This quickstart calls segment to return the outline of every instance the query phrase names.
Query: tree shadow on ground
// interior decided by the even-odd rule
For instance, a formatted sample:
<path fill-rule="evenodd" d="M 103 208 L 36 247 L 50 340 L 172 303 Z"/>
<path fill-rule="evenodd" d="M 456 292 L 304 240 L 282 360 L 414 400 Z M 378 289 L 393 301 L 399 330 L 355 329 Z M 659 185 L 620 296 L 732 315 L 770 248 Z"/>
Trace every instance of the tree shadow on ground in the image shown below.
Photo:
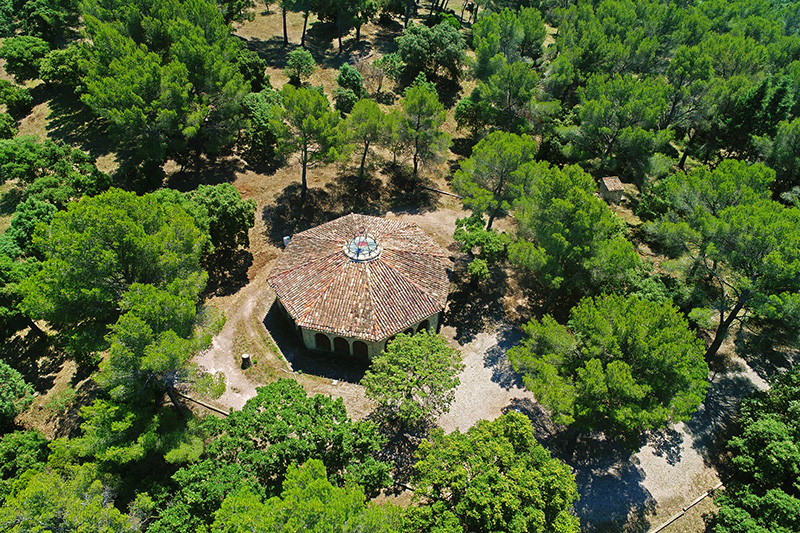
<path fill-rule="evenodd" d="M 507 390 L 514 388 L 523 388 L 522 377 L 513 370 L 507 355 L 508 350 L 519 342 L 523 336 L 522 332 L 518 329 L 507 326 L 503 326 L 498 332 L 498 343 L 484 353 L 484 367 L 492 369 L 492 376 L 491 380 Z"/>
<path fill-rule="evenodd" d="M 274 36 L 267 39 L 262 39 L 254 37 L 249 39 L 239 38 L 245 45 L 249 49 L 257 53 L 261 58 L 265 60 L 268 66 L 277 69 L 281 69 L 285 68 L 288 54 L 292 49 L 299 48 L 299 44 L 288 43 L 288 45 L 284 45 L 282 36 Z"/>
<path fill-rule="evenodd" d="M 80 101 L 79 97 L 66 91 L 55 93 L 49 104 L 50 112 L 48 116 L 48 133 L 50 137 L 69 145 L 74 145 L 87 152 L 95 158 L 114 152 L 112 141 L 107 130 L 107 123 L 93 114 L 90 108 Z"/>
<path fill-rule="evenodd" d="M 547 412 L 537 403 L 528 398 L 515 398 L 503 409 L 504 413 L 513 410 L 524 414 L 531 420 L 537 440 L 550 450 L 551 454 L 569 465 L 575 475 L 580 499 L 575 505 L 575 510 L 581 521 L 581 530 L 589 532 L 646 532 L 650 526 L 648 517 L 654 514 L 656 503 L 649 491 L 641 485 L 646 475 L 638 464 L 638 460 L 621 443 L 609 440 L 601 434 L 583 434 L 554 423 Z"/>
<path fill-rule="evenodd" d="M 341 174 L 323 188 L 308 188 L 305 204 L 300 205 L 301 183 L 293 183 L 287 186 L 271 205 L 265 206 L 262 211 L 262 217 L 265 223 L 268 238 L 274 245 L 282 245 L 284 236 L 289 236 L 352 212 L 377 216 L 381 216 L 390 211 L 397 213 L 406 212 L 421 212 L 435 208 L 436 200 L 432 192 L 423 189 L 419 186 L 427 182 L 423 180 L 413 180 L 403 177 L 401 171 L 401 177 L 390 176 L 390 182 L 388 186 L 376 177 L 366 175 L 363 179 L 352 173 Z"/>
<path fill-rule="evenodd" d="M 737 351 L 746 361 L 748 365 L 764 380 L 772 384 L 778 376 L 791 369 L 798 358 L 798 349 L 793 346 L 796 340 L 794 336 L 778 328 L 765 328 L 756 332 L 742 328 L 737 333 L 735 340 Z"/>
<path fill-rule="evenodd" d="M 44 337 L 29 330 L 27 333 L 21 333 L 3 344 L 0 348 L 0 358 L 10 366 L 17 370 L 29 384 L 33 386 L 35 391 L 43 395 L 52 388 L 65 359 L 55 348 L 51 336 Z"/>
<path fill-rule="evenodd" d="M 681 460 L 681 445 L 684 440 L 683 434 L 669 425 L 668 427 L 649 432 L 642 440 L 642 446 L 649 444 L 653 449 L 653 454 L 658 457 L 664 457 L 667 463 L 672 466 L 678 464 Z"/>
<path fill-rule="evenodd" d="M 229 250 L 218 250 L 208 258 L 204 265 L 209 277 L 205 293 L 220 296 L 227 296 L 235 293 L 249 282 L 248 271 L 253 262 L 253 255 L 248 249 L 238 249 L 233 251 Z"/>
<path fill-rule="evenodd" d="M 502 298 L 506 291 L 507 283 L 507 275 L 503 269 L 492 265 L 490 272 L 490 282 L 478 283 L 473 283 L 467 271 L 468 261 L 464 256 L 457 260 L 452 273 L 451 282 L 455 285 L 451 289 L 442 325 L 454 327 L 456 331 L 455 340 L 463 345 L 473 341 L 479 333 L 487 330 L 491 325 L 499 322 L 504 318 L 505 314 Z"/>
<path fill-rule="evenodd" d="M 19 187 L 14 187 L 4 192 L 0 198 L 0 216 L 9 216 L 14 214 L 18 205 L 22 200 L 23 196 L 23 190 Z"/>
<path fill-rule="evenodd" d="M 193 164 L 168 175 L 164 182 L 164 187 L 166 187 L 184 192 L 194 190 L 200 185 L 213 185 L 235 181 L 237 173 L 244 172 L 246 164 L 241 158 L 234 156 L 228 156 L 211 159 L 199 156 L 193 159 Z"/>
<path fill-rule="evenodd" d="M 693 446 L 704 459 L 707 465 L 715 467 L 719 466 L 723 460 L 725 445 L 732 430 L 741 400 L 746 396 L 757 391 L 757 387 L 746 374 L 741 373 L 742 369 L 730 364 L 730 368 L 714 373 L 711 380 L 704 402 L 700 405 L 697 411 L 686 424 L 687 431 L 694 439 Z"/>
<path fill-rule="evenodd" d="M 392 20 L 381 23 L 378 30 L 374 36 L 374 43 L 375 49 L 383 55 L 397 52 L 398 48 L 396 43 L 395 38 L 403 34 L 403 24 L 393 19 Z"/>
<path fill-rule="evenodd" d="M 329 379 L 358 384 L 369 366 L 367 362 L 348 355 L 313 352 L 307 349 L 295 331 L 294 326 L 279 308 L 276 300 L 271 306 L 264 319 L 263 323 L 286 358 L 293 371 Z"/>

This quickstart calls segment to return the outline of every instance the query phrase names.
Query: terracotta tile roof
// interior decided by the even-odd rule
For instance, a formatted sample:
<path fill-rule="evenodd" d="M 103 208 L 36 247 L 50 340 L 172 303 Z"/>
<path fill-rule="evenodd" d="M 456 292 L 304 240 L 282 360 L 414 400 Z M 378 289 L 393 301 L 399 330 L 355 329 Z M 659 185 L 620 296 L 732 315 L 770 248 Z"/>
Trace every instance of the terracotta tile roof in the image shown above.
<path fill-rule="evenodd" d="M 268 282 L 298 326 L 368 341 L 381 341 L 444 309 L 449 289 L 447 252 L 435 243 L 433 239 L 414 224 L 365 215 L 351 214 L 294 235 L 270 274 Z M 380 255 L 371 260 L 357 262 L 344 253 L 344 247 L 359 235 L 370 235 L 381 247 Z"/>
<path fill-rule="evenodd" d="M 608 191 L 625 191 L 622 183 L 617 176 L 611 176 L 609 177 L 602 178 L 603 183 Z"/>

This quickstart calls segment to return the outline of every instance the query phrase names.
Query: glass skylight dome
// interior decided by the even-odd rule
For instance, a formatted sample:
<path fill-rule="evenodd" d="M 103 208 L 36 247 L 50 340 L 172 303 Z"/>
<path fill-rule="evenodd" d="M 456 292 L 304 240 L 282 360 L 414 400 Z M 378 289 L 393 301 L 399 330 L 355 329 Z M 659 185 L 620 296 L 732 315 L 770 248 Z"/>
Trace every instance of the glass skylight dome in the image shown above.
<path fill-rule="evenodd" d="M 356 235 L 353 239 L 346 243 L 343 249 L 344 254 L 351 259 L 359 262 L 370 261 L 376 258 L 380 255 L 382 249 L 375 238 L 367 233 Z"/>

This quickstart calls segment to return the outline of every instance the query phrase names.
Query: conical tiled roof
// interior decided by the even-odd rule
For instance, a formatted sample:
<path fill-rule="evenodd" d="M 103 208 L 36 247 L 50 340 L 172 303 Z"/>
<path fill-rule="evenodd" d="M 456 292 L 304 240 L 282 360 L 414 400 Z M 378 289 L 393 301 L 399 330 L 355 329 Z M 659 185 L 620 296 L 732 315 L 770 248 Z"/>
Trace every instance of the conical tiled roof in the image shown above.
<path fill-rule="evenodd" d="M 273 269 L 268 281 L 283 305 L 298 326 L 338 335 L 372 341 L 383 340 L 444 309 L 449 287 L 447 272 L 447 253 L 416 225 L 367 215 L 351 214 L 294 235 Z"/>

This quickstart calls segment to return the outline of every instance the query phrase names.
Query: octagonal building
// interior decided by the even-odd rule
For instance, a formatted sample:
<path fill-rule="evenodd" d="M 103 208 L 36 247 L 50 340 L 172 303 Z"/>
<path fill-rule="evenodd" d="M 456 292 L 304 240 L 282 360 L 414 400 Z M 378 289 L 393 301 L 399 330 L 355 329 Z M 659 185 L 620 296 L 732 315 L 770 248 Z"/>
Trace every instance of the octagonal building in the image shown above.
<path fill-rule="evenodd" d="M 276 293 L 279 306 L 288 317 L 308 349 L 370 359 L 381 353 L 390 339 L 399 332 L 413 333 L 424 329 L 439 329 L 449 289 L 447 270 L 449 265 L 448 254 L 415 224 L 365 215 L 351 214 L 293 235 L 267 280 Z"/>

